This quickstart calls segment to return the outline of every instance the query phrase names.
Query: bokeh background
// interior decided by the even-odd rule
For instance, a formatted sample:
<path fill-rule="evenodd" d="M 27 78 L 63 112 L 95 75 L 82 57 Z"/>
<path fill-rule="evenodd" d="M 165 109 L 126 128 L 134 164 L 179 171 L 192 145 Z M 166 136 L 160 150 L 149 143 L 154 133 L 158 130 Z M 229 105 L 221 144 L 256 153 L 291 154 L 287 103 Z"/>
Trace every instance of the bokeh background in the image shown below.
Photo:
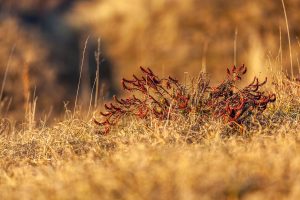
<path fill-rule="evenodd" d="M 249 67 L 250 75 L 254 74 L 264 76 L 269 69 L 290 73 L 291 62 L 285 17 L 281 0 L 268 1 L 254 0 L 151 0 L 87 0 L 83 1 L 67 0 L 1 0 L 0 5 L 0 81 L 2 89 L 1 95 L 1 112 L 15 117 L 23 116 L 27 101 L 31 101 L 34 95 L 38 97 L 37 104 L 38 113 L 42 115 L 49 113 L 56 115 L 64 111 L 64 106 L 71 108 L 74 104 L 81 65 L 83 70 L 80 91 L 80 102 L 87 105 L 95 81 L 97 65 L 100 66 L 100 82 L 101 98 L 109 98 L 113 94 L 119 92 L 120 87 L 119 80 L 138 72 L 140 66 L 148 66 L 155 70 L 159 75 L 171 75 L 179 79 L 183 78 L 184 74 L 195 75 L 202 71 L 209 73 L 215 83 L 225 76 L 224 71 L 228 66 L 244 64 Z M 299 64 L 298 60 L 299 44 L 300 0 L 285 0 L 285 4 L 290 32 L 292 55 L 292 64 L 295 75 L 299 74 Z M 97 54 L 100 48 L 101 56 Z"/>

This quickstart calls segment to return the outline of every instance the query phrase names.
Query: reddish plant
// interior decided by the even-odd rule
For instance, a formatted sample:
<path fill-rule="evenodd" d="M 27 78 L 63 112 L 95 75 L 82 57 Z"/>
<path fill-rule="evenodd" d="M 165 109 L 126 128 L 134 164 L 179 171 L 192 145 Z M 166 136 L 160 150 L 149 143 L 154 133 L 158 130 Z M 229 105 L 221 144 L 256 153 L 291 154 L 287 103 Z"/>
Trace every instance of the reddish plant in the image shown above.
<path fill-rule="evenodd" d="M 139 79 L 135 74 L 131 80 L 125 79 L 122 80 L 123 89 L 131 93 L 137 92 L 139 96 L 133 95 L 130 98 L 120 99 L 114 96 L 114 103 L 105 104 L 106 112 L 99 112 L 105 119 L 101 122 L 95 120 L 95 123 L 102 127 L 104 133 L 108 133 L 113 125 L 117 124 L 120 119 L 130 115 L 143 119 L 148 118 L 152 116 L 160 120 L 172 119 L 177 114 L 187 114 L 194 110 L 201 115 L 201 111 L 206 110 L 208 114 L 217 118 L 222 118 L 227 122 L 234 122 L 240 124 L 255 111 L 259 113 L 263 112 L 266 108 L 268 103 L 276 101 L 275 93 L 267 95 L 259 90 L 267 81 L 260 83 L 256 77 L 249 85 L 240 90 L 236 85 L 247 71 L 246 67 L 243 65 L 237 68 L 234 65 L 231 70 L 227 69 L 227 78 L 221 84 L 216 87 L 210 87 L 209 82 L 203 77 L 197 81 L 197 88 L 193 83 L 191 88 L 187 88 L 187 86 L 182 84 L 177 80 L 171 77 L 165 78 L 160 78 L 154 74 L 150 68 L 141 68 L 142 75 Z"/>
<path fill-rule="evenodd" d="M 179 81 L 171 77 L 161 79 L 156 76 L 151 69 L 147 68 L 140 67 L 141 71 L 143 75 L 139 78 L 134 74 L 132 80 L 123 79 L 122 82 L 123 89 L 130 92 L 137 92 L 141 94 L 139 98 L 134 95 L 131 97 L 124 99 L 118 99 L 115 95 L 114 98 L 115 103 L 105 104 L 106 113 L 101 112 L 100 114 L 106 119 L 102 122 L 95 121 L 97 124 L 104 127 L 104 131 L 105 133 L 109 132 L 111 126 L 116 124 L 121 118 L 127 115 L 133 115 L 138 117 L 142 119 L 147 118 L 151 115 L 161 120 L 170 119 L 174 113 L 188 113 L 190 110 L 189 100 L 190 98 L 185 87 L 179 83 Z"/>
<path fill-rule="evenodd" d="M 231 122 L 235 122 L 240 124 L 250 115 L 255 111 L 262 112 L 266 109 L 268 103 L 275 102 L 276 98 L 275 94 L 270 94 L 268 95 L 260 91 L 261 87 L 266 84 L 267 78 L 262 82 L 260 83 L 257 77 L 254 77 L 253 81 L 247 86 L 242 89 L 240 89 L 236 86 L 237 82 L 241 80 L 243 75 L 247 72 L 247 68 L 243 65 L 237 68 L 234 65 L 231 70 L 227 69 L 227 79 L 222 83 L 219 86 L 211 88 L 210 95 L 209 105 L 214 111 L 215 117 L 223 117 L 226 121 Z"/>

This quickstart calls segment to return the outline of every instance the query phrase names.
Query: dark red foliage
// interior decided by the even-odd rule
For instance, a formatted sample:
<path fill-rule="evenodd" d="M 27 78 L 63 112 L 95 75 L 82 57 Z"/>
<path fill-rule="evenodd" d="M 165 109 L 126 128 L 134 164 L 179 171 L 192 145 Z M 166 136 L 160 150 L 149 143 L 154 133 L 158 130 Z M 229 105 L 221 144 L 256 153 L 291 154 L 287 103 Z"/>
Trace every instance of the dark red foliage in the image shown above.
<path fill-rule="evenodd" d="M 234 122 L 240 124 L 255 111 L 259 113 L 263 112 L 266 108 L 268 103 L 274 102 L 276 99 L 275 94 L 266 94 L 259 89 L 268 81 L 260 82 L 255 76 L 251 83 L 242 89 L 239 89 L 236 84 L 247 71 L 246 67 L 243 65 L 238 68 L 234 66 L 230 69 L 227 69 L 227 78 L 221 84 L 216 87 L 209 87 L 209 81 L 202 79 L 197 83 L 199 87 L 192 89 L 182 84 L 177 80 L 171 77 L 161 79 L 153 73 L 152 69 L 140 67 L 142 74 L 140 78 L 134 75 L 132 80 L 124 79 L 122 81 L 123 89 L 132 93 L 137 92 L 138 97 L 134 95 L 128 98 L 120 99 L 114 96 L 114 103 L 105 104 L 105 112 L 100 113 L 104 119 L 101 123 L 95 119 L 95 123 L 102 127 L 104 133 L 108 133 L 111 127 L 117 123 L 122 118 L 129 115 L 144 119 L 148 118 L 152 116 L 160 120 L 173 119 L 174 114 L 187 114 L 194 110 L 201 115 L 201 111 L 205 110 L 211 113 L 207 116 L 213 116 L 217 118 L 222 118 L 227 122 Z M 201 99 L 199 95 L 201 92 Z"/>
<path fill-rule="evenodd" d="M 231 70 L 227 68 L 227 79 L 221 84 L 215 88 L 211 88 L 210 95 L 209 105 L 214 111 L 214 115 L 217 117 L 223 117 L 226 121 L 231 122 L 242 123 L 244 120 L 246 118 L 253 113 L 253 111 L 263 112 L 266 108 L 268 103 L 275 102 L 276 98 L 275 94 L 266 94 L 260 91 L 260 87 L 266 84 L 267 78 L 262 82 L 260 83 L 257 77 L 254 77 L 253 81 L 247 86 L 242 89 L 240 89 L 236 86 L 237 82 L 242 79 L 242 77 L 247 71 L 246 67 L 243 65 L 237 69 L 234 65 Z"/>
<path fill-rule="evenodd" d="M 119 120 L 121 118 L 127 115 L 133 115 L 138 117 L 142 119 L 150 117 L 151 115 L 161 120 L 170 119 L 174 113 L 188 113 L 190 110 L 189 100 L 190 98 L 185 88 L 175 79 L 171 77 L 163 79 L 158 78 L 152 71 L 151 69 L 147 68 L 140 67 L 141 71 L 143 75 L 139 78 L 134 74 L 132 80 L 123 79 L 122 82 L 123 89 L 130 92 L 137 92 L 142 95 L 138 98 L 134 95 L 131 97 L 124 99 L 118 99 L 115 95 L 114 98 L 115 103 L 105 104 L 106 113 L 101 112 L 100 114 L 106 119 L 102 122 L 94 121 L 99 125 L 105 127 L 104 133 L 107 133 L 112 125 L 115 125 Z"/>

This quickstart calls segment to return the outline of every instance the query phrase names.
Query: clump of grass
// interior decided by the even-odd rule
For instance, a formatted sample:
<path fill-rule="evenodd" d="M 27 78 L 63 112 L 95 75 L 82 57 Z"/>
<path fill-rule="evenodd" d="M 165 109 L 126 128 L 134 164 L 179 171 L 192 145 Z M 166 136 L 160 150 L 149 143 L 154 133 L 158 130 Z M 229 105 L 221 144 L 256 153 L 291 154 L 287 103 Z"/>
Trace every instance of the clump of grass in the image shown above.
<path fill-rule="evenodd" d="M 247 72 L 247 68 L 243 65 L 238 68 L 234 66 L 231 69 L 227 69 L 227 78 L 220 84 L 216 87 L 210 87 L 208 78 L 203 74 L 193 83 L 188 86 L 169 76 L 168 78 L 160 78 L 149 68 L 140 68 L 143 75 L 140 78 L 134 75 L 132 80 L 122 78 L 122 85 L 124 90 L 134 94 L 126 99 L 119 99 L 114 95 L 114 103 L 105 104 L 105 108 L 106 112 L 99 112 L 105 119 L 101 122 L 94 120 L 96 124 L 103 127 L 102 133 L 108 133 L 113 125 L 116 125 L 120 120 L 126 116 L 134 116 L 143 119 L 155 118 L 161 120 L 170 120 L 178 118 L 178 115 L 187 115 L 194 112 L 197 115 L 201 115 L 201 121 L 210 118 L 208 117 L 222 118 L 224 122 L 242 124 L 248 118 L 254 114 L 261 114 L 267 107 L 269 103 L 275 102 L 276 98 L 275 93 L 267 94 L 261 91 L 261 87 L 268 81 L 259 82 L 258 78 L 254 77 L 253 81 L 248 85 L 241 89 L 237 87 L 238 83 Z"/>
<path fill-rule="evenodd" d="M 0 199 L 62 199 L 207 199 L 274 199 L 278 198 L 299 199 L 300 194 L 298 177 L 300 156 L 299 141 L 300 116 L 298 96 L 300 91 L 295 82 L 279 76 L 273 79 L 273 84 L 269 87 L 277 96 L 276 104 L 269 106 L 263 113 L 263 117 L 271 119 L 259 129 L 253 128 L 246 129 L 242 134 L 236 133 L 224 138 L 224 133 L 228 135 L 234 130 L 223 121 L 222 117 L 218 120 L 213 120 L 216 116 L 210 115 L 212 120 L 208 120 L 211 110 L 205 111 L 205 106 L 208 101 L 213 98 L 210 94 L 226 81 L 214 87 L 210 87 L 209 80 L 204 73 L 182 86 L 190 92 L 189 105 L 199 105 L 199 110 L 192 107 L 189 113 L 178 112 L 176 116 L 173 110 L 168 121 L 155 118 L 155 114 L 148 115 L 150 119 L 141 119 L 137 116 L 124 118 L 125 127 L 116 126 L 111 130 L 113 134 L 102 135 L 97 133 L 98 127 L 78 109 L 75 116 L 71 110 L 66 113 L 65 119 L 51 125 L 38 123 L 34 126 L 16 126 L 7 120 L 0 120 Z M 136 98 L 141 99 L 144 95 L 138 91 Z M 204 122 L 199 123 L 202 117 Z M 128 87 L 133 85 L 125 83 Z"/>

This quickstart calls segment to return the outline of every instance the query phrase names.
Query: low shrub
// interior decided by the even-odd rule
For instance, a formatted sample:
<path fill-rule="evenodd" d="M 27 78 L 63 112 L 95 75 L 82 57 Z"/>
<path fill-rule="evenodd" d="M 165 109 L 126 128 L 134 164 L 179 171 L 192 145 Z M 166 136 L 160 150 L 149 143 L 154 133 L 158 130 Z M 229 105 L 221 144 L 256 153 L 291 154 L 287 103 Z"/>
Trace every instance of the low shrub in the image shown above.
<path fill-rule="evenodd" d="M 114 102 L 105 105 L 105 112 L 100 112 L 103 118 L 103 121 L 94 120 L 96 124 L 102 127 L 102 133 L 108 133 L 111 129 L 111 127 L 117 124 L 120 120 L 126 116 L 134 116 L 141 119 L 146 119 L 153 117 L 162 120 L 174 120 L 178 114 L 183 115 L 187 115 L 192 112 L 201 116 L 202 120 L 208 117 L 213 117 L 217 119 L 221 118 L 226 123 L 233 123 L 242 124 L 244 121 L 255 113 L 259 115 L 266 109 L 269 103 L 275 102 L 276 98 L 275 94 L 265 92 L 261 91 L 261 87 L 267 83 L 267 77 L 263 82 L 259 82 L 258 78 L 254 77 L 253 81 L 248 85 L 242 88 L 237 87 L 238 83 L 247 72 L 247 68 L 243 65 L 239 67 L 234 66 L 230 69 L 227 69 L 227 77 L 223 82 L 215 87 L 210 86 L 210 82 L 206 75 L 202 73 L 197 78 L 193 78 L 190 85 L 184 84 L 169 76 L 168 78 L 160 78 L 149 68 L 140 67 L 142 73 L 141 77 L 134 75 L 132 79 L 122 79 L 122 85 L 124 90 L 132 94 L 130 97 L 120 99 L 114 96 Z"/>

